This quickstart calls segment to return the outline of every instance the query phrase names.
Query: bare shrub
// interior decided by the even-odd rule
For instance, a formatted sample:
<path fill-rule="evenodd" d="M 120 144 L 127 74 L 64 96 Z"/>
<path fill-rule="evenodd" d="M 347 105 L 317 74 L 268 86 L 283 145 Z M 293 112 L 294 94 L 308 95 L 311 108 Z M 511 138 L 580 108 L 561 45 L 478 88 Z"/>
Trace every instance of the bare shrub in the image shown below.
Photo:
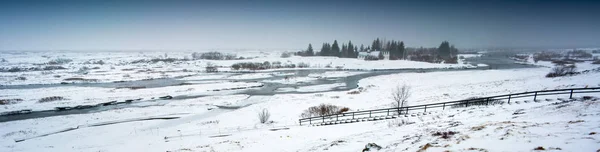
<path fill-rule="evenodd" d="M 331 115 L 335 114 L 339 114 L 345 112 L 345 110 L 349 111 L 350 110 L 346 107 L 337 106 L 329 104 L 321 104 L 317 106 L 310 107 L 301 114 L 301 117 L 305 118 L 319 116 Z"/>
<path fill-rule="evenodd" d="M 388 127 L 392 128 L 395 127 L 399 127 L 410 124 L 411 124 L 415 123 L 410 121 L 406 118 L 402 118 L 400 119 L 396 119 L 389 121 L 388 122 Z"/>
<path fill-rule="evenodd" d="M 39 100 L 38 101 L 39 103 L 50 102 L 54 101 L 65 100 L 65 98 L 60 96 L 49 96 L 51 97 L 46 97 L 42 98 Z"/>
<path fill-rule="evenodd" d="M 52 60 L 46 63 L 52 65 L 61 64 L 65 64 L 73 61 L 71 59 L 59 58 L 55 58 L 57 59 Z"/>
<path fill-rule="evenodd" d="M 283 58 L 287 58 L 291 57 L 292 53 L 288 52 L 283 52 L 280 57 Z"/>
<path fill-rule="evenodd" d="M 458 133 L 459 132 L 450 131 L 446 131 L 448 132 L 436 132 L 431 135 L 434 136 L 440 136 L 442 137 L 440 138 L 447 139 L 454 135 Z"/>
<path fill-rule="evenodd" d="M 301 62 L 299 63 L 298 63 L 297 67 L 300 68 L 307 68 L 311 66 L 307 63 Z"/>
<path fill-rule="evenodd" d="M 263 110 L 259 112 L 258 115 L 258 116 L 260 123 L 264 123 L 263 124 L 268 122 L 270 117 L 270 114 L 268 110 L 266 109 L 261 109 Z"/>
<path fill-rule="evenodd" d="M 6 105 L 19 103 L 23 101 L 23 99 L 0 99 L 0 105 Z"/>
<path fill-rule="evenodd" d="M 27 80 L 27 78 L 22 76 L 18 77 L 17 76 L 16 80 Z"/>
<path fill-rule="evenodd" d="M 345 107 L 341 109 L 340 109 L 338 113 L 341 113 L 348 112 L 350 109 L 346 107 Z"/>
<path fill-rule="evenodd" d="M 552 78 L 553 77 L 557 77 L 569 75 L 573 75 L 576 74 L 576 66 L 574 65 L 570 65 L 568 66 L 557 66 L 553 68 L 552 68 L 551 72 L 546 75 L 546 77 Z"/>
<path fill-rule="evenodd" d="M 391 104 L 394 106 L 392 107 L 396 107 L 399 108 L 403 107 L 407 104 L 407 100 L 410 96 L 411 95 L 410 90 L 411 87 L 404 84 L 405 85 L 397 85 L 396 88 L 393 89 L 391 94 L 395 102 Z"/>
<path fill-rule="evenodd" d="M 472 97 L 465 99 L 465 100 L 452 105 L 450 106 L 453 108 L 457 108 L 469 106 L 476 105 L 491 105 L 500 104 L 504 101 L 496 99 L 491 99 L 476 97 Z"/>
<path fill-rule="evenodd" d="M 208 62 L 209 63 L 206 63 L 205 69 L 207 73 L 216 72 L 218 72 L 218 70 L 216 66 L 212 63 Z"/>

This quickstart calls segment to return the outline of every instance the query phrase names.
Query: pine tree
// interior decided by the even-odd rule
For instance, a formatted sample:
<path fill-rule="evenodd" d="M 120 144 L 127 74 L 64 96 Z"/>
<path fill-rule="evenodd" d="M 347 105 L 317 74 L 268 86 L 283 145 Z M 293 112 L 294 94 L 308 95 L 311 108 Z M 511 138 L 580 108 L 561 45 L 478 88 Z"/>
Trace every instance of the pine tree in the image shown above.
<path fill-rule="evenodd" d="M 346 57 L 350 58 L 354 58 L 354 49 L 355 51 L 354 47 L 355 48 L 351 41 L 349 41 L 347 47 L 348 47 L 347 50 L 347 55 Z"/>
<path fill-rule="evenodd" d="M 400 45 L 399 43 L 398 47 L 400 55 L 401 60 L 402 59 L 405 59 L 405 53 L 406 55 L 405 48 L 403 41 L 400 41 Z"/>
<path fill-rule="evenodd" d="M 371 47 L 372 50 L 370 51 L 380 51 L 382 46 L 381 42 L 379 38 L 377 38 L 377 39 L 373 41 L 373 43 Z"/>
<path fill-rule="evenodd" d="M 323 45 L 319 54 L 321 55 L 319 56 L 329 56 L 330 52 L 330 47 L 328 43 L 323 43 Z"/>
<path fill-rule="evenodd" d="M 438 55 L 443 58 L 449 58 L 450 56 L 451 50 L 450 45 L 448 41 L 443 41 L 438 48 Z"/>
<path fill-rule="evenodd" d="M 361 52 L 365 52 L 366 51 L 364 46 L 365 45 L 361 44 L 359 52 L 360 51 Z"/>
<path fill-rule="evenodd" d="M 342 44 L 342 47 L 340 55 L 337 57 L 344 58 L 348 56 L 348 47 L 344 44 Z"/>
<path fill-rule="evenodd" d="M 340 48 L 338 44 L 337 40 L 334 40 L 334 43 L 332 44 L 329 56 L 339 56 L 340 52 Z"/>
<path fill-rule="evenodd" d="M 305 52 L 305 56 L 314 56 L 314 51 L 311 44 L 309 42 L 309 45 L 307 51 Z"/>

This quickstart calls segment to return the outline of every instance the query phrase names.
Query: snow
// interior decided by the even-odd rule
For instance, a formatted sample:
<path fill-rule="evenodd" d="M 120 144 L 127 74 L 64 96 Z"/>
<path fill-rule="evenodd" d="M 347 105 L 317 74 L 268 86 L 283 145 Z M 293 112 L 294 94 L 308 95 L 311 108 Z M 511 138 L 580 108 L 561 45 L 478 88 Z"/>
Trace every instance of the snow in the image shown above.
<path fill-rule="evenodd" d="M 363 74 L 367 72 L 360 72 L 342 71 L 327 71 L 327 72 L 316 74 L 318 73 L 312 73 L 308 75 L 308 77 L 323 78 L 332 78 L 345 77 L 349 76 Z"/>
<path fill-rule="evenodd" d="M 2 94 L 3 98 L 19 99 L 23 99 L 22 103 L 17 104 L 1 105 L 0 112 L 12 111 L 16 110 L 29 109 L 36 111 L 43 110 L 50 110 L 55 108 L 53 107 L 71 107 L 79 105 L 93 105 L 116 100 L 119 101 L 142 98 L 144 100 L 148 100 L 152 98 L 157 98 L 163 96 L 198 95 L 211 94 L 214 89 L 223 89 L 241 87 L 249 87 L 263 85 L 259 83 L 231 82 L 223 81 L 218 81 L 212 83 L 184 85 L 155 88 L 147 88 L 135 89 L 123 88 L 119 89 L 111 88 L 87 87 L 70 87 L 50 88 L 29 89 L 25 91 L 21 89 L 6 89 L 2 90 Z M 60 96 L 66 98 L 63 100 L 39 103 L 38 100 L 45 97 L 49 97 L 51 96 Z"/>
<path fill-rule="evenodd" d="M 343 83 L 333 83 L 335 84 L 330 84 L 316 85 L 303 87 L 293 88 L 280 88 L 275 91 L 278 92 L 290 92 L 294 91 L 299 92 L 308 92 L 325 91 L 330 90 L 339 87 L 344 87 L 347 85 Z"/>
<path fill-rule="evenodd" d="M 158 97 L 165 95 L 214 95 L 210 96 L 180 100 L 169 100 L 162 105 L 142 107 L 114 109 L 95 113 L 59 116 L 6 122 L 0 123 L 0 151 L 229 151 L 361 151 L 367 143 L 375 143 L 384 148 L 380 151 L 417 151 L 429 142 L 428 151 L 471 151 L 481 149 L 485 151 L 530 151 L 539 146 L 546 149 L 559 148 L 565 151 L 594 151 L 600 148 L 597 138 L 600 124 L 600 101 L 582 100 L 559 104 L 556 98 L 568 98 L 568 95 L 537 97 L 544 102 L 538 102 L 462 108 L 428 109 L 431 114 L 405 117 L 398 119 L 316 127 L 299 125 L 298 120 L 305 109 L 324 103 L 347 107 L 352 111 L 388 107 L 392 104 L 391 90 L 398 85 L 406 84 L 411 86 L 412 95 L 409 99 L 408 105 L 434 103 L 476 97 L 489 96 L 528 91 L 586 87 L 600 87 L 600 72 L 591 72 L 567 77 L 545 78 L 545 74 L 550 71 L 550 66 L 524 69 L 451 71 L 418 73 L 401 73 L 368 77 L 357 82 L 361 88 L 348 91 L 333 91 L 317 93 L 281 94 L 269 96 L 253 96 L 231 93 L 218 94 L 213 89 L 256 86 L 266 82 L 287 84 L 310 83 L 322 78 L 337 78 L 366 73 L 346 71 L 329 71 L 298 78 L 292 73 L 211 74 L 191 72 L 192 76 L 177 78 L 191 84 L 154 88 L 126 89 L 68 86 L 34 89 L 2 89 L 1 98 L 23 98 L 23 102 L 17 104 L 1 105 L 0 111 L 9 111 L 21 109 L 50 109 L 56 106 L 71 106 L 83 104 L 94 104 L 115 100 Z M 447 64 L 435 64 L 405 61 L 365 61 L 324 57 L 284 58 L 292 62 L 312 61 L 310 65 L 327 65 L 360 68 L 448 68 Z M 204 61 L 195 61 L 188 64 L 160 65 L 168 77 L 189 74 L 182 71 L 175 74 L 166 71 L 177 69 L 190 69 L 201 70 Z M 344 83 L 301 86 L 296 88 L 285 88 L 277 91 L 290 91 L 307 92 L 328 90 L 337 87 L 344 87 Z M 119 60 L 140 59 L 163 54 L 147 54 L 107 53 L 107 58 Z M 45 58 L 37 56 L 27 59 L 31 54 L 15 54 L 9 64 L 38 61 Z M 275 75 L 289 75 L 288 79 L 265 80 L 260 82 L 233 82 L 222 79 L 245 79 L 266 78 Z M 273 123 L 260 125 L 256 113 L 264 109 L 269 110 Z M 136 72 L 124 71 L 125 67 L 119 68 L 101 81 L 122 80 L 121 74 Z M 38 99 L 53 95 L 63 96 L 69 100 L 44 103 L 37 103 Z M 37 136 L 74 127 L 78 129 L 17 142 L 13 140 Z M 260 57 L 254 61 L 275 59 L 279 55 L 253 51 Z M 176 116 L 181 118 L 168 120 L 128 121 L 160 116 Z M 577 64 L 580 70 L 594 69 L 600 66 L 587 63 Z M 90 59 L 95 55 L 90 56 L 65 53 L 65 56 L 78 56 L 74 62 Z M 458 132 L 447 139 L 432 134 L 447 131 Z M 148 75 L 135 77 L 161 77 L 159 73 L 143 73 Z M 2 76 L 3 85 L 14 76 Z M 217 61 L 214 63 L 225 65 L 232 61 Z M 414 123 L 397 126 L 402 120 Z M 521 108 L 526 113 L 512 115 Z M 93 126 L 110 122 L 120 122 L 116 124 Z M 217 106 L 235 107 L 239 109 L 224 109 Z M 276 131 L 268 130 L 274 128 L 290 128 Z M 80 76 L 65 71 L 65 75 Z M 600 97 L 600 92 L 588 95 Z M 542 99 L 555 99 L 549 103 Z M 167 68 L 167 66 L 182 66 L 177 68 Z M 576 100 L 584 95 L 575 95 Z"/>

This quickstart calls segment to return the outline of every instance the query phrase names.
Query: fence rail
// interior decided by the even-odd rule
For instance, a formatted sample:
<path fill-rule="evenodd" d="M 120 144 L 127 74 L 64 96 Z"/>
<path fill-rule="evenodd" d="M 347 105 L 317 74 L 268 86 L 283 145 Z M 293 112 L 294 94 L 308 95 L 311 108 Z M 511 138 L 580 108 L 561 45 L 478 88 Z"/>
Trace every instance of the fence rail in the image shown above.
<path fill-rule="evenodd" d="M 422 110 L 427 113 L 427 109 L 438 108 L 442 108 L 443 110 L 447 107 L 466 107 L 474 105 L 488 105 L 497 101 L 506 100 L 509 104 L 511 101 L 511 99 L 523 98 L 528 97 L 533 97 L 533 101 L 537 101 L 537 97 L 540 96 L 554 95 L 569 94 L 569 99 L 573 98 L 573 94 L 592 93 L 600 93 L 600 87 L 595 88 L 574 88 L 568 89 L 546 90 L 535 91 L 493 96 L 470 99 L 446 102 L 411 106 L 395 108 L 391 108 L 367 110 L 362 111 L 348 112 L 337 114 L 305 118 L 299 119 L 299 125 L 305 124 L 322 123 L 333 121 L 347 120 L 349 119 L 353 120 L 356 118 L 374 118 L 374 116 L 390 116 L 406 114 L 410 111 Z"/>

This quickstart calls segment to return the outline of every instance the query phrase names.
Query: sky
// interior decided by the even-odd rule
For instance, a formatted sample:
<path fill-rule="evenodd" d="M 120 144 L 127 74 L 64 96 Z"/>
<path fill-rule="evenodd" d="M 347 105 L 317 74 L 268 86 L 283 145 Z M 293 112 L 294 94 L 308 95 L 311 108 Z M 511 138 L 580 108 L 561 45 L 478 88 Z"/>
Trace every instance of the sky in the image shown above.
<path fill-rule="evenodd" d="M 170 1 L 104 0 L 1 0 L 0 5 L 0 50 L 191 50 L 214 49 L 304 49 L 310 42 L 318 50 L 324 41 L 331 43 L 334 39 L 344 44 L 351 40 L 355 44 L 369 44 L 376 38 L 404 41 L 407 47 L 435 47 L 445 40 L 460 48 L 553 48 L 600 47 L 600 1 L 589 1 L 525 0 L 521 1 L 503 0 L 449 0 L 417 1 L 310 1 L 192 1 L 174 0 Z"/>

